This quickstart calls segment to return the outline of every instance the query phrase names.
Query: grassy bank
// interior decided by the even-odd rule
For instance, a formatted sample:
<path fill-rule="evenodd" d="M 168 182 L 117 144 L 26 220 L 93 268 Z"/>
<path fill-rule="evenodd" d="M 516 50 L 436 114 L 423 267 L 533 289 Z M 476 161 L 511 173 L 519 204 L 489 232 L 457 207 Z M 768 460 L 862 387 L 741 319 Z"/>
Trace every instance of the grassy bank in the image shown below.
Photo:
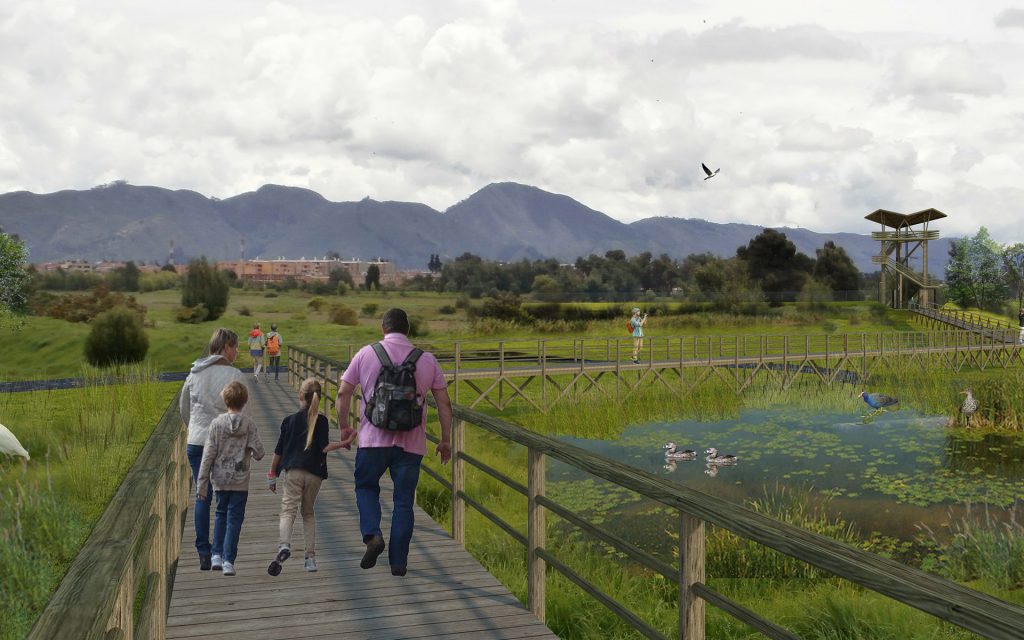
<path fill-rule="evenodd" d="M 0 457 L 0 479 L 4 488 L 0 495 L 0 566 L 0 610 L 4 610 L 4 622 L 0 627 L 0 640 L 23 638 L 59 582 L 177 390 L 178 384 L 141 383 L 130 385 L 102 386 L 92 383 L 81 389 L 0 395 L 0 418 L 16 435 L 33 457 L 26 466 L 17 460 Z"/>

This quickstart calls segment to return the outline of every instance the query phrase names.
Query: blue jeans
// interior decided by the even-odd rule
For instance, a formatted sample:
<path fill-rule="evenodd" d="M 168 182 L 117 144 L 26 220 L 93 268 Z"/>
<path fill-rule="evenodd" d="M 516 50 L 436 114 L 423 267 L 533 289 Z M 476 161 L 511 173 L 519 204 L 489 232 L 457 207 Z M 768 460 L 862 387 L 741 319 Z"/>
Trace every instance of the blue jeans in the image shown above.
<path fill-rule="evenodd" d="M 384 447 L 358 448 L 355 467 L 356 501 L 359 512 L 360 530 L 365 544 L 373 535 L 381 535 L 380 479 L 386 470 L 390 471 L 393 484 L 393 501 L 394 505 L 388 549 L 389 564 L 393 567 L 407 567 L 408 554 L 414 526 L 414 513 L 413 509 L 422 456 L 405 452 L 401 447 Z"/>
<path fill-rule="evenodd" d="M 194 509 L 194 525 L 196 536 L 195 546 L 198 553 L 201 557 L 207 557 L 211 555 L 210 532 L 210 508 L 211 500 L 200 501 L 197 494 Z M 198 474 L 202 459 L 204 447 L 200 445 L 187 444 L 187 456 L 192 472 L 194 489 L 198 492 Z"/>
<path fill-rule="evenodd" d="M 221 556 L 224 561 L 234 563 L 237 556 L 238 543 L 246 509 L 248 491 L 216 491 L 217 505 L 215 516 L 212 548 L 213 554 Z"/>
<path fill-rule="evenodd" d="M 267 369 L 268 376 L 272 368 L 274 375 L 275 379 L 279 379 L 280 366 L 280 362 L 281 356 L 279 355 L 277 356 L 268 356 L 269 361 L 269 365 Z"/>

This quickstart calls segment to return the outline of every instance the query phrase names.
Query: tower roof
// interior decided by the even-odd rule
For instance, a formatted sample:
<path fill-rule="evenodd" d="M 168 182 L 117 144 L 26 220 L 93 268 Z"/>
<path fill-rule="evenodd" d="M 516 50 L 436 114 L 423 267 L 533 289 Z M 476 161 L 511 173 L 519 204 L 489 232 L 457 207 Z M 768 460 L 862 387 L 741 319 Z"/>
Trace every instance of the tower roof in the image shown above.
<path fill-rule="evenodd" d="M 933 208 L 929 208 L 912 214 L 903 214 L 882 209 L 879 209 L 864 217 L 869 221 L 876 222 L 888 227 L 897 228 L 902 228 L 940 219 L 947 217 L 947 215 Z"/>

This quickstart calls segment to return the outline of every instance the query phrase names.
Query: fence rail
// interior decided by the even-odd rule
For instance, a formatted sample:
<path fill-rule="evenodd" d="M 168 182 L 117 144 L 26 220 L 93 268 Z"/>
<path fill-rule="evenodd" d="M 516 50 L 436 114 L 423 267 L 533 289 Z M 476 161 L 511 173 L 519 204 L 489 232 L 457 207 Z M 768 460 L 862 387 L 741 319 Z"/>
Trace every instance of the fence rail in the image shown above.
<path fill-rule="evenodd" d="M 612 546 L 630 561 L 679 584 L 679 636 L 688 640 L 704 640 L 704 605 L 711 604 L 770 638 L 797 638 L 791 632 L 709 587 L 705 570 L 705 527 L 711 524 L 829 572 L 843 579 L 994 640 L 1019 639 L 1024 623 L 1024 609 L 944 579 L 787 524 L 726 501 L 672 483 L 667 480 L 460 405 L 454 405 L 453 462 L 449 478 L 426 466 L 422 470 L 451 492 L 453 539 L 466 544 L 466 507 L 473 508 L 526 548 L 528 572 L 528 608 L 540 619 L 545 620 L 546 570 L 550 566 L 647 638 L 662 640 L 668 637 L 558 559 L 550 550 L 547 514 L 553 514 L 602 543 Z M 549 457 L 678 511 L 679 565 L 673 567 L 545 496 L 546 461 Z M 467 466 L 487 475 L 527 498 L 527 531 L 520 531 L 470 495 L 466 480 Z M 466 430 L 469 425 L 527 449 L 526 484 L 507 476 L 466 451 Z M 296 353 L 297 370 L 320 379 L 325 388 L 335 383 L 341 362 L 306 352 Z"/>
<path fill-rule="evenodd" d="M 827 386 L 846 383 L 864 383 L 881 371 L 911 364 L 957 371 L 965 367 L 977 368 L 1023 366 L 1024 356 L 1016 340 L 1017 330 L 995 328 L 982 330 L 962 329 L 926 331 L 788 335 L 783 334 L 646 337 L 637 361 L 632 361 L 633 339 L 600 337 L 529 340 L 460 341 L 449 343 L 422 343 L 438 357 L 454 401 L 472 408 L 486 404 L 503 411 L 512 403 L 525 403 L 538 410 L 547 412 L 554 404 L 589 393 L 613 394 L 619 400 L 653 384 L 663 386 L 684 398 L 703 385 L 729 383 L 738 394 L 750 389 L 756 379 L 770 377 L 782 388 L 789 388 L 798 379 L 809 375 Z M 304 377 L 329 371 L 335 379 L 361 345 L 341 345 L 332 351 L 337 357 L 326 357 L 301 346 L 288 348 L 288 369 Z M 337 387 L 336 378 L 325 392 L 325 401 L 332 400 Z M 925 323 L 933 320 L 917 315 Z"/>
<path fill-rule="evenodd" d="M 190 473 L 186 458 L 186 433 L 181 424 L 175 396 L 46 607 L 28 635 L 28 640 L 51 640 L 57 638 L 94 639 L 162 639 L 165 635 L 168 606 L 173 585 L 189 493 Z"/>

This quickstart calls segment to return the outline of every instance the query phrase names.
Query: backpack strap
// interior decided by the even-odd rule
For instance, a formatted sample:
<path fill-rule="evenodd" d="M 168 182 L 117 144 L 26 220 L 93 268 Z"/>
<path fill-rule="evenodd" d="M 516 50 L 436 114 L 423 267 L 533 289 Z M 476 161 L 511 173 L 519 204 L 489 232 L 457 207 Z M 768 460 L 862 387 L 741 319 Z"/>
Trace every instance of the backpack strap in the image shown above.
<path fill-rule="evenodd" d="M 372 345 L 372 348 L 381 364 L 384 368 L 390 367 L 394 367 L 394 365 L 381 342 L 377 342 Z"/>
<path fill-rule="evenodd" d="M 424 353 L 422 349 L 418 348 L 414 348 L 403 361 L 400 366 L 403 367 L 409 366 L 412 371 L 415 371 L 415 365 L 420 357 Z"/>

